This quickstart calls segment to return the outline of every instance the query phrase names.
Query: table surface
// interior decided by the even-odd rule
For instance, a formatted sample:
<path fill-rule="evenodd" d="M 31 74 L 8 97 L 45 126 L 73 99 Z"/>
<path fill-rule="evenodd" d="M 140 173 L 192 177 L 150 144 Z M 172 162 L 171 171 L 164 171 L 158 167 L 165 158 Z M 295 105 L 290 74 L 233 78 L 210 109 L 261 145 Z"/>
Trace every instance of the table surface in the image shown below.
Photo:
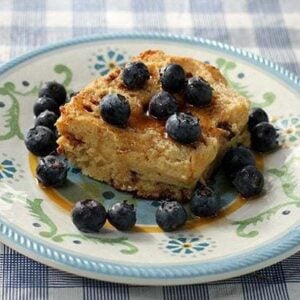
<path fill-rule="evenodd" d="M 238 0 L 189 0 L 112 0 L 108 1 L 102 0 L 0 0 L 0 64 L 28 51 L 54 42 L 85 35 L 112 32 L 151 31 L 193 35 L 213 39 L 252 51 L 277 63 L 299 75 L 300 65 L 300 0 Z M 206 284 L 176 287 L 141 287 L 116 284 L 87 279 L 62 272 L 31 260 L 0 244 L 0 296 L 4 299 L 130 299 L 224 299 L 300 299 L 300 252 L 282 262 L 257 272 L 237 278 Z"/>

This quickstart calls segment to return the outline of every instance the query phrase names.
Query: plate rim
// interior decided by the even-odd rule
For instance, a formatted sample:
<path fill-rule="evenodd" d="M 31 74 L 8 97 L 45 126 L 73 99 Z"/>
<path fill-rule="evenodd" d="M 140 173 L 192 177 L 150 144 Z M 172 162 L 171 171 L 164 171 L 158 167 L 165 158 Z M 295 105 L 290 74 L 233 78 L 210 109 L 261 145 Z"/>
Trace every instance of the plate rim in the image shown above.
<path fill-rule="evenodd" d="M 120 32 L 113 33 L 95 34 L 68 39 L 58 42 L 49 44 L 30 51 L 14 58 L 5 63 L 0 66 L 0 75 L 1 75 L 18 64 L 22 63 L 36 56 L 55 50 L 85 43 L 90 43 L 113 39 L 113 40 L 122 39 L 147 39 L 176 42 L 183 42 L 187 44 L 198 45 L 214 50 L 218 49 L 230 54 L 251 64 L 255 65 L 282 80 L 290 85 L 291 82 L 298 93 L 300 90 L 300 77 L 287 69 L 261 56 L 244 49 L 214 40 L 188 35 L 181 35 L 170 33 L 148 32 L 136 32 L 134 31 L 126 33 Z"/>
<path fill-rule="evenodd" d="M 213 281 L 222 280 L 250 273 L 266 267 L 286 258 L 300 250 L 300 226 L 295 227 L 292 231 L 281 237 L 286 245 L 278 245 L 278 240 L 275 240 L 268 244 L 262 246 L 255 251 L 244 252 L 234 258 L 230 257 L 226 259 L 226 262 L 192 263 L 180 265 L 157 267 L 134 266 L 103 261 L 87 259 L 50 246 L 45 243 L 39 241 L 41 238 L 33 239 L 22 233 L 12 225 L 8 225 L 0 219 L 0 238 L 3 243 L 15 250 L 34 260 L 38 261 L 52 267 L 78 275 L 95 279 L 113 282 L 138 285 L 161 286 L 182 285 L 189 284 L 204 283 Z M 218 269 L 221 272 L 213 272 Z M 260 260 L 261 257 L 265 259 Z"/>
<path fill-rule="evenodd" d="M 249 258 L 249 253 L 243 252 L 238 259 L 223 259 L 224 261 L 216 263 L 199 263 L 157 267 L 127 265 L 123 263 L 116 264 L 99 260 L 92 261 L 76 255 L 71 255 L 59 249 L 50 247 L 34 237 L 29 237 L 4 220 L 0 219 L 0 240 L 14 249 L 34 259 L 51 266 L 83 276 L 122 283 L 152 285 L 170 285 L 198 283 L 224 279 L 240 275 L 268 266 L 285 258 L 300 250 L 300 225 L 296 226 L 292 231 L 282 236 L 280 244 L 278 244 L 278 239 L 260 247 L 254 252 L 250 253 L 253 257 Z M 56 43 L 34 50 L 11 60 L 0 67 L 0 76 L 11 69 L 26 61 L 52 51 L 76 45 L 108 40 L 129 39 L 144 39 L 191 44 L 225 52 L 260 68 L 277 77 L 298 93 L 300 86 L 300 78 L 296 75 L 280 66 L 251 52 L 212 40 L 184 35 L 150 32 L 133 32 L 129 33 L 112 33 L 79 37 Z"/>

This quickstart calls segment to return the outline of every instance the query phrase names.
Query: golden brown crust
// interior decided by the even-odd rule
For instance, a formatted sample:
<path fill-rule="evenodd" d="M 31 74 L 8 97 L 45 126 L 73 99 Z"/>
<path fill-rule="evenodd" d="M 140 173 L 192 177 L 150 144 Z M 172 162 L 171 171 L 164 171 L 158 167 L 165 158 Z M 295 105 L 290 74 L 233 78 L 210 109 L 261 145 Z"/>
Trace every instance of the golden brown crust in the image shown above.
<path fill-rule="evenodd" d="M 216 68 L 190 58 L 181 57 L 168 55 L 161 51 L 155 50 L 148 50 L 135 57 L 135 61 L 143 61 L 147 66 L 151 75 L 150 79 L 141 90 L 127 90 L 120 77 L 121 69 L 117 68 L 111 71 L 107 76 L 98 78 L 91 83 L 62 108 L 61 116 L 57 122 L 57 127 L 61 135 L 58 141 L 60 150 L 76 165 L 82 169 L 83 173 L 99 180 L 107 182 L 119 189 L 134 192 L 140 197 L 154 198 L 169 197 L 179 200 L 183 200 L 190 197 L 192 191 L 199 179 L 205 179 L 211 171 L 216 160 L 227 147 L 239 141 L 248 119 L 249 103 L 247 99 L 239 95 L 227 86 L 227 82 Z M 181 110 L 190 111 L 199 118 L 204 139 L 191 146 L 180 145 L 166 136 L 163 123 L 146 116 L 144 110 L 152 96 L 160 90 L 159 77 L 159 69 L 167 63 L 177 63 L 183 66 L 189 76 L 200 76 L 207 80 L 213 88 L 213 100 L 211 105 L 205 108 L 185 107 L 183 103 L 182 95 L 176 94 L 175 96 L 181 105 Z M 126 129 L 118 128 L 105 123 L 99 115 L 99 102 L 101 98 L 111 92 L 120 93 L 126 97 L 130 104 L 132 112 Z"/>

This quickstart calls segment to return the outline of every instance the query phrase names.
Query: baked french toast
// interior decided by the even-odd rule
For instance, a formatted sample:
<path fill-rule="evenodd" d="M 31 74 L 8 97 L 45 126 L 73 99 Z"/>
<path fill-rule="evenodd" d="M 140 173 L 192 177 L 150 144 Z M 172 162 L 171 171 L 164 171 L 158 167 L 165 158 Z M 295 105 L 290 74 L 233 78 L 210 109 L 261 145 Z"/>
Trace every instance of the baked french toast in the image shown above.
<path fill-rule="evenodd" d="M 135 57 L 132 61 L 141 62 L 146 66 L 149 72 L 149 77 L 141 88 L 135 89 L 129 89 L 124 83 L 121 68 L 115 68 L 107 75 L 96 79 L 84 88 L 66 104 L 61 109 L 61 115 L 56 124 L 60 136 L 58 140 L 59 150 L 63 154 L 86 175 L 109 184 L 120 190 L 132 192 L 141 197 L 155 199 L 175 199 L 179 201 L 185 201 L 190 198 L 198 181 L 205 181 L 209 178 L 228 148 L 240 144 L 248 144 L 248 135 L 247 126 L 250 104 L 248 100 L 229 87 L 225 79 L 215 67 L 191 58 L 170 55 L 158 50 L 148 50 Z M 198 119 L 201 132 L 198 139 L 191 143 L 180 143 L 169 136 L 166 131 L 165 121 L 151 117 L 147 111 L 150 99 L 162 89 L 160 78 L 161 69 L 167 64 L 178 64 L 184 69 L 186 78 L 197 77 L 203 78 L 212 89 L 212 99 L 209 105 L 202 107 L 187 105 L 181 91 L 172 93 L 178 104 L 179 111 L 189 113 Z M 125 126 L 116 126 L 107 122 L 101 114 L 101 101 L 108 95 L 112 93 L 122 95 L 130 105 L 130 114 Z"/>

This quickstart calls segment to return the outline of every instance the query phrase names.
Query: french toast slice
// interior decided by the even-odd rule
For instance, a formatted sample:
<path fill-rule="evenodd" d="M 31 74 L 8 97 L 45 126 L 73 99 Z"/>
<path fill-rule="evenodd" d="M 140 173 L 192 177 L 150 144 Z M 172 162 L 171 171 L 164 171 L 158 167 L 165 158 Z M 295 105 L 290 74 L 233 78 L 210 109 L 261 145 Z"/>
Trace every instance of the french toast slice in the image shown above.
<path fill-rule="evenodd" d="M 139 196 L 146 198 L 159 199 L 168 198 L 184 201 L 189 199 L 198 181 L 204 181 L 210 176 L 227 149 L 240 143 L 247 144 L 248 140 L 247 124 L 250 106 L 249 101 L 229 87 L 226 80 L 216 68 L 212 66 L 191 58 L 170 55 L 158 50 L 148 50 L 135 57 L 132 61 L 141 61 L 148 67 L 150 78 L 142 89 L 134 90 L 127 90 L 121 78 L 121 68 L 115 68 L 107 75 L 96 79 L 84 88 L 61 109 L 61 116 L 56 123 L 60 136 L 58 140 L 59 149 L 73 164 L 81 169 L 83 173 L 95 179 L 106 182 L 120 190 L 132 192 Z M 145 112 L 152 96 L 161 90 L 159 79 L 159 70 L 168 63 L 178 63 L 185 69 L 187 77 L 200 76 L 208 82 L 213 89 L 213 96 L 211 104 L 204 108 L 185 106 L 182 95 L 174 94 L 182 111 L 188 111 L 199 118 L 202 131 L 202 139 L 191 145 L 182 145 L 169 138 L 165 131 L 165 123 L 149 117 Z M 104 96 L 111 92 L 122 94 L 128 101 L 131 108 L 131 114 L 126 128 L 121 128 L 108 124 L 101 118 L 99 110 L 99 103 Z"/>

